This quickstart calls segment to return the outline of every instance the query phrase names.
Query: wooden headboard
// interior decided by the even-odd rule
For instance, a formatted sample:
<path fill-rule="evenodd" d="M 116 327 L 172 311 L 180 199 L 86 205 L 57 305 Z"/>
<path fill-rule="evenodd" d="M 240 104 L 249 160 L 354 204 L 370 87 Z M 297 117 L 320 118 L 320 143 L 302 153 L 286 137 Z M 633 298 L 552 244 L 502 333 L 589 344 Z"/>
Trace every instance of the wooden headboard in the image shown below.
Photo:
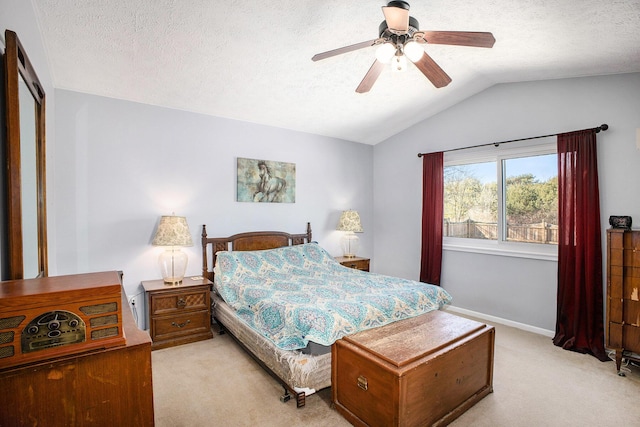
<path fill-rule="evenodd" d="M 215 265 L 217 252 L 222 251 L 243 251 L 273 249 L 279 247 L 297 245 L 312 242 L 312 233 L 310 223 L 307 223 L 307 229 L 306 233 L 298 234 L 292 234 L 284 232 L 270 231 L 263 231 L 239 233 L 228 237 L 207 237 L 206 225 L 203 225 L 202 234 L 202 258 L 203 262 L 202 273 L 203 276 L 213 281 L 214 275 L 213 271 L 209 271 L 208 257 L 208 246 L 211 245 L 211 264 L 212 270 Z"/>

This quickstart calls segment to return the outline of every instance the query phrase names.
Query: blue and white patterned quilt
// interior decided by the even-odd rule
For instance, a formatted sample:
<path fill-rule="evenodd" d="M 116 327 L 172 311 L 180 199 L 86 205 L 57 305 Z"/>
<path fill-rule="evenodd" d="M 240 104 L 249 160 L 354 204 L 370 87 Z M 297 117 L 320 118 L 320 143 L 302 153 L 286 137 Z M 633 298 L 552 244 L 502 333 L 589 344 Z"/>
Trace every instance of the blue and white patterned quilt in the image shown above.
<path fill-rule="evenodd" d="M 237 313 L 239 317 L 281 349 L 290 350 L 305 348 L 309 341 L 328 346 L 343 336 L 435 310 L 451 302 L 451 296 L 441 287 L 419 282 L 351 269 L 336 262 L 333 257 L 317 244 L 311 243 L 261 251 L 218 251 L 215 269 L 215 287 L 220 295 Z"/>

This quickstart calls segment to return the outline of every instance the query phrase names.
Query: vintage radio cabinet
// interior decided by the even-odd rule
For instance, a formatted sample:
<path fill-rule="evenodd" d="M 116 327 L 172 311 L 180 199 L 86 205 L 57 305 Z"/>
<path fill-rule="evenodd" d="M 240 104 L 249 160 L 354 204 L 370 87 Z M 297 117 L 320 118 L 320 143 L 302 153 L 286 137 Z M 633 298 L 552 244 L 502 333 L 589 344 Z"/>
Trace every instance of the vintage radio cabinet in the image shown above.
<path fill-rule="evenodd" d="M 98 349 L 125 345 L 125 338 L 122 326 L 122 293 L 119 273 L 113 271 L 0 282 L 0 369 L 46 359 Z"/>
<path fill-rule="evenodd" d="M 153 427 L 154 423 L 153 392 L 151 365 L 151 341 L 148 334 L 137 327 L 124 295 L 120 301 L 126 307 L 123 311 L 123 326 L 126 336 L 126 344 L 67 355 L 0 370 L 0 388 L 2 395 L 0 406 L 0 426 L 47 426 L 51 427 L 120 426 Z"/>
<path fill-rule="evenodd" d="M 640 230 L 608 229 L 607 234 L 607 277 L 606 320 L 606 346 L 616 351 L 616 367 L 619 373 L 623 357 L 640 360 Z"/>
<path fill-rule="evenodd" d="M 332 398 L 337 410 L 351 423 L 358 426 L 427 426 L 448 424 L 485 396 L 493 391 L 493 362 L 495 331 L 493 327 L 441 311 L 436 311 L 345 337 L 337 341 L 332 348 Z"/>

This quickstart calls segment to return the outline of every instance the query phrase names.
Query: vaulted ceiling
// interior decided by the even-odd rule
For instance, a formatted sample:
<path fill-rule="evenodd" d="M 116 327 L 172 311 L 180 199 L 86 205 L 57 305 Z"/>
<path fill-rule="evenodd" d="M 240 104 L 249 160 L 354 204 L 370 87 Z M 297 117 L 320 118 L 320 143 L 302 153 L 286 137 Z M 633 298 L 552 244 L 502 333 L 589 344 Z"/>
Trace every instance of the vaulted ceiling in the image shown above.
<path fill-rule="evenodd" d="M 33 0 L 56 88 L 65 89 L 344 139 L 373 145 L 497 83 L 621 73 L 640 72 L 640 0 L 489 0 L 485 1 L 437 0 L 411 2 L 410 15 L 419 20 L 421 30 L 491 31 L 497 41 L 492 49 L 426 44 L 425 49 L 453 80 L 448 86 L 437 90 L 411 63 L 403 74 L 384 70 L 369 93 L 359 94 L 354 91 L 375 59 L 375 46 L 315 62 L 310 59 L 314 54 L 378 37 L 378 26 L 384 19 L 381 9 L 385 1 L 287 0 L 276 1 L 230 0 Z"/>

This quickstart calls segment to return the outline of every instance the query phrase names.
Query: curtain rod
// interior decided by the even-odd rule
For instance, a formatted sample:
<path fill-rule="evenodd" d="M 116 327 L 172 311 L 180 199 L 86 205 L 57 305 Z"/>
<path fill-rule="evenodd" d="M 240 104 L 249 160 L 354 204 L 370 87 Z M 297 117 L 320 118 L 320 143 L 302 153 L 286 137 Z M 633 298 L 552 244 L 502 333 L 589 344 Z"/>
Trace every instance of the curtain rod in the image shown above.
<path fill-rule="evenodd" d="M 461 150 L 465 149 L 469 149 L 487 146 L 493 145 L 493 146 L 497 147 L 501 144 L 535 139 L 549 137 L 553 136 L 557 136 L 559 133 L 543 135 L 538 136 L 516 139 L 498 142 L 488 143 L 465 147 L 456 148 L 448 150 L 442 150 L 442 152 L 449 152 Z M 593 128 L 582 130 L 594 130 L 597 134 L 601 131 L 605 131 L 610 127 L 606 124 L 602 124 L 601 126 Z M 418 157 L 420 158 L 429 153 L 418 153 Z"/>

